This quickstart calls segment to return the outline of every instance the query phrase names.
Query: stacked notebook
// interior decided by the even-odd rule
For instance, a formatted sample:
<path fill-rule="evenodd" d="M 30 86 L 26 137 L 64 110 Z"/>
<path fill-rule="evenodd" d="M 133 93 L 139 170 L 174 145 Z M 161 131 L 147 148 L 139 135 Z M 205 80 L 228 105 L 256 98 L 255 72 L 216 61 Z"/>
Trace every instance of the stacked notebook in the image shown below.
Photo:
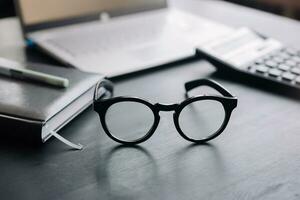
<path fill-rule="evenodd" d="M 104 76 L 98 74 L 88 73 L 74 69 L 35 64 L 29 64 L 29 69 L 53 75 L 57 75 L 69 79 L 69 87 L 65 88 L 59 88 L 47 85 L 10 78 L 11 77 L 0 76 L 0 120 L 1 132 L 4 134 L 14 135 L 14 137 L 30 138 L 32 140 L 40 142 L 45 142 L 52 136 L 58 136 L 60 139 L 65 140 L 56 133 L 59 130 L 89 106 L 92 104 L 93 100 L 94 87 L 98 81 L 104 80 Z"/>

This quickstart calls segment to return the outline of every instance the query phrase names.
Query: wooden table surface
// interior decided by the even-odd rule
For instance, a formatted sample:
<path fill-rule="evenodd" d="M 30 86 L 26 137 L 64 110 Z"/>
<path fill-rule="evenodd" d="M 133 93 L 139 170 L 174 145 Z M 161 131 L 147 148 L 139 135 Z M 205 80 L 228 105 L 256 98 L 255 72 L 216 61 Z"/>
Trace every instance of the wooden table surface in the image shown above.
<path fill-rule="evenodd" d="M 203 77 L 210 77 L 220 82 L 239 98 L 239 105 L 234 112 L 227 128 L 221 136 L 206 145 L 192 145 L 180 137 L 173 124 L 172 113 L 161 113 L 161 122 L 156 132 L 150 140 L 136 147 L 123 147 L 110 140 L 103 132 L 97 115 L 89 108 L 59 133 L 86 146 L 83 151 L 73 151 L 58 141 L 53 139 L 41 147 L 33 148 L 19 142 L 0 140 L 0 200 L 23 199 L 73 199 L 147 199 L 175 200 L 218 199 L 285 199 L 289 200 L 300 199 L 300 100 L 289 95 L 282 95 L 282 91 L 276 88 L 258 88 L 254 83 L 247 85 L 244 80 L 238 81 L 223 75 L 216 75 L 214 67 L 203 60 L 191 60 L 115 80 L 116 95 L 131 95 L 146 98 L 152 102 L 177 103 L 184 99 L 184 82 Z M 300 27 L 298 22 L 219 1 L 205 0 L 189 0 L 185 1 L 173 0 L 170 5 L 234 26 L 248 26 L 282 41 L 289 45 L 300 46 Z M 24 49 L 19 27 L 15 19 L 0 20 L 0 56 L 21 60 L 39 61 L 53 64 L 55 61 L 36 51 Z"/>

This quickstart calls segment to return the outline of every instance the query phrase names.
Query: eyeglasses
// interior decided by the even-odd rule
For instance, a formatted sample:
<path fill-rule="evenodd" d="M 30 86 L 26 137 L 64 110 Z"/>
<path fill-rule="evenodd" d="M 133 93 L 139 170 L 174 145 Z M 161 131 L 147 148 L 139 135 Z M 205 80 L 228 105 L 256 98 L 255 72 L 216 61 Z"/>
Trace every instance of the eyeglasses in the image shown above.
<path fill-rule="evenodd" d="M 232 111 L 237 105 L 237 98 L 222 86 L 216 82 L 208 79 L 200 79 L 185 83 L 186 97 L 188 98 L 179 104 L 164 105 L 159 103 L 153 104 L 143 99 L 134 97 L 127 97 L 123 96 L 110 98 L 113 92 L 112 84 L 108 81 L 98 83 L 95 90 L 94 99 L 94 109 L 99 115 L 102 126 L 106 134 L 115 141 L 124 144 L 137 144 L 145 141 L 151 137 L 158 126 L 160 119 L 160 111 L 173 111 L 173 118 L 176 129 L 183 138 L 194 143 L 202 143 L 214 139 L 222 133 L 228 124 Z M 222 95 L 202 95 L 189 97 L 189 92 L 193 89 L 201 86 L 209 86 L 217 91 Z"/>

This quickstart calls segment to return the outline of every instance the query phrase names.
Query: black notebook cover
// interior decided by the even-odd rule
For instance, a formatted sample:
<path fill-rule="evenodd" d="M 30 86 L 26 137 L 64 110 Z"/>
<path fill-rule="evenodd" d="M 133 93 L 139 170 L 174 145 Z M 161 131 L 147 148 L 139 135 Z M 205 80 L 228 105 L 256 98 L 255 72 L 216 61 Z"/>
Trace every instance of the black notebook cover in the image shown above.
<path fill-rule="evenodd" d="M 75 69 L 51 66 L 39 64 L 28 64 L 28 68 L 33 70 L 63 77 L 69 79 L 69 88 L 59 88 L 49 85 L 10 78 L 11 77 L 0 76 L 0 126 L 1 134 L 5 134 L 6 136 L 20 138 L 32 141 L 42 141 L 41 133 L 43 125 L 44 125 L 67 106 L 74 102 L 81 96 L 95 86 L 97 82 L 104 78 L 102 75 L 83 72 Z"/>

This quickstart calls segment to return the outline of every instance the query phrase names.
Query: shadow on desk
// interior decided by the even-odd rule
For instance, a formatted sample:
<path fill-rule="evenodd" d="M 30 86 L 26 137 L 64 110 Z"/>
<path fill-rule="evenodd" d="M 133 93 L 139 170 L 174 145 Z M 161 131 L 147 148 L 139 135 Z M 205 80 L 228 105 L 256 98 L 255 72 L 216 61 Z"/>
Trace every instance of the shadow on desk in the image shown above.
<path fill-rule="evenodd" d="M 132 146 L 119 145 L 112 148 L 103 156 L 103 159 L 99 160 L 97 169 L 96 174 L 98 185 L 99 183 L 100 196 L 105 197 L 108 199 L 130 199 L 130 196 L 135 195 L 142 193 L 145 195 L 150 195 L 144 193 L 160 193 L 156 183 L 160 183 L 159 176 L 158 167 L 155 159 L 150 152 L 141 146 L 136 145 Z"/>
<path fill-rule="evenodd" d="M 5 132 L 1 133 L 0 148 L 0 150 L 3 149 L 11 151 L 19 151 L 24 153 L 25 150 L 29 152 L 31 152 L 39 150 L 42 148 L 42 144 L 36 141 L 26 137 L 20 137 L 19 135 L 6 131 L 8 132 Z"/>
<path fill-rule="evenodd" d="M 154 155 L 144 147 L 140 146 L 127 146 L 121 145 L 114 147 L 105 154 L 99 163 L 97 174 L 97 180 L 101 196 L 110 199 L 135 199 L 136 197 L 149 199 L 150 196 L 153 199 L 173 199 L 184 199 L 189 188 L 197 185 L 188 182 L 194 182 L 196 177 L 204 173 L 202 169 L 204 161 L 208 161 L 204 165 L 211 166 L 209 172 L 215 176 L 221 176 L 225 168 L 222 156 L 217 147 L 212 144 L 207 143 L 205 144 L 192 144 L 182 148 L 177 149 L 177 151 L 171 154 L 168 159 L 162 162 L 161 158 Z M 175 167 L 164 169 L 164 166 L 169 166 L 172 165 Z M 159 156 L 164 155 L 162 152 Z"/>

